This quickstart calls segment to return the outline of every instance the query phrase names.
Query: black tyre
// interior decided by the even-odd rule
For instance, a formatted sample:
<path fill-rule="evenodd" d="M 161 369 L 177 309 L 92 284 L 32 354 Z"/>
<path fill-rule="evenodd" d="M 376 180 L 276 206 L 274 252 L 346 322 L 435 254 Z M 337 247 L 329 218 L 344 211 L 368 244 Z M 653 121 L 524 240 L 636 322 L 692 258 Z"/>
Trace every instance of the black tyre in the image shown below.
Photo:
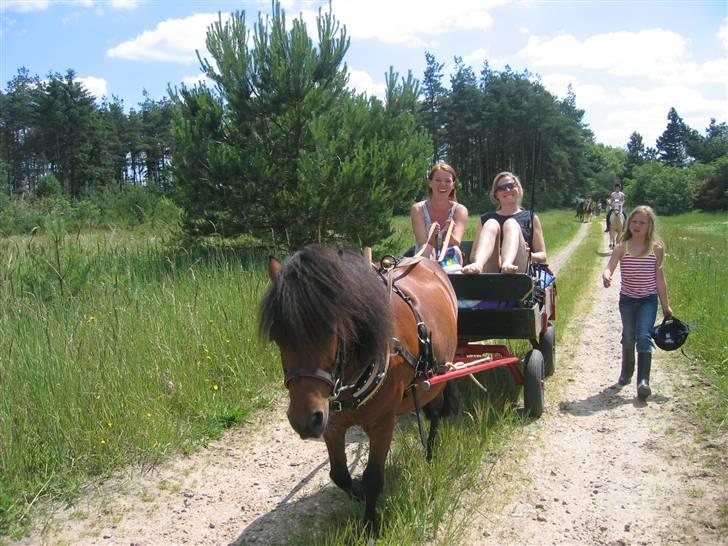
<path fill-rule="evenodd" d="M 524 361 L 523 378 L 524 400 L 524 408 L 526 416 L 534 418 L 538 418 L 542 415 L 544 406 L 544 359 L 542 353 L 537 349 L 533 349 L 526 354 Z"/>
<path fill-rule="evenodd" d="M 539 341 L 539 347 L 544 359 L 544 368 L 545 376 L 549 377 L 553 375 L 555 371 L 556 359 L 556 355 L 555 326 L 549 322 L 546 332 L 541 335 Z"/>

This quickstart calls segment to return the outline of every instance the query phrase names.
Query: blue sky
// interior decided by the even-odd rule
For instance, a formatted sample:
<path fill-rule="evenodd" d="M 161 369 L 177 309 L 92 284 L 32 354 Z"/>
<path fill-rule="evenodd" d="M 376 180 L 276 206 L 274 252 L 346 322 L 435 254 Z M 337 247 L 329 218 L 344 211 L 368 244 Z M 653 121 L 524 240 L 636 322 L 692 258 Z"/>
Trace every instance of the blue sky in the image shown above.
<path fill-rule="evenodd" d="M 600 143 L 624 147 L 633 131 L 640 132 L 650 147 L 665 129 L 669 108 L 674 106 L 685 121 L 702 134 L 712 118 L 728 122 L 728 4 L 725 0 L 651 1 L 604 1 L 398 0 L 332 0 L 333 12 L 351 36 L 351 46 L 345 59 L 350 71 L 350 86 L 381 97 L 385 74 L 391 66 L 403 75 L 411 69 L 416 78 L 422 78 L 427 50 L 445 65 L 445 82 L 448 87 L 454 56 L 460 56 L 479 73 L 485 58 L 496 71 L 509 64 L 515 71 L 526 69 L 540 76 L 547 89 L 562 98 L 571 82 L 578 106 L 586 111 L 585 119 Z M 221 11 L 224 17 L 233 10 L 245 10 L 249 22 L 270 10 L 270 1 L 189 0 L 0 0 L 0 81 L 3 89 L 21 66 L 42 77 L 71 68 L 95 96 L 114 95 L 124 100 L 127 109 L 139 105 L 144 88 L 154 100 L 166 96 L 168 83 L 193 82 L 201 76 L 195 50 L 204 51 L 205 30 Z M 289 19 L 300 14 L 309 22 L 310 34 L 315 35 L 314 16 L 320 5 L 327 9 L 328 1 L 282 1 Z"/>

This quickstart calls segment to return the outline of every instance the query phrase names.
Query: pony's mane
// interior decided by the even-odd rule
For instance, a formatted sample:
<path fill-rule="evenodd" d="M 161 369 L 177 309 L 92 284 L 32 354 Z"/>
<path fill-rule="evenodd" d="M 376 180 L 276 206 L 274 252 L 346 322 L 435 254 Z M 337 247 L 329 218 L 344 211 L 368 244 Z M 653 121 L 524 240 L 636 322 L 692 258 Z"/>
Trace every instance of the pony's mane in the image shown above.
<path fill-rule="evenodd" d="M 309 245 L 291 255 L 284 262 L 280 272 L 261 302 L 259 328 L 261 336 L 271 339 L 280 346 L 297 352 L 306 350 L 313 357 L 321 357 L 335 332 L 344 344 L 347 359 L 363 365 L 387 353 L 392 330 L 392 319 L 385 286 L 361 254 L 346 250 L 339 250 L 317 245 Z"/>

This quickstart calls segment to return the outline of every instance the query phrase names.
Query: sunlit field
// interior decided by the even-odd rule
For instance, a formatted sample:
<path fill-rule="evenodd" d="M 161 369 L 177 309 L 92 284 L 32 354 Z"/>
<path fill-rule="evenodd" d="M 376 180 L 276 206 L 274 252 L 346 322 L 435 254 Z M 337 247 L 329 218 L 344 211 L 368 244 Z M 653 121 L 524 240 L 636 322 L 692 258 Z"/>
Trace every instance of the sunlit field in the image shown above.
<path fill-rule="evenodd" d="M 690 324 L 692 328 L 683 351 L 691 359 L 693 372 L 703 376 L 703 380 L 708 384 L 708 396 L 698 397 L 702 414 L 718 426 L 718 432 L 724 434 L 728 425 L 728 293 L 725 288 L 726 269 L 728 265 L 728 213 L 717 214 L 692 213 L 673 217 L 662 217 L 658 219 L 658 230 L 666 245 L 667 253 L 665 268 L 671 305 L 677 317 Z"/>
<path fill-rule="evenodd" d="M 47 498 L 72 499 L 81 484 L 128 464 L 149 466 L 175 453 L 193 451 L 228 428 L 244 423 L 254 411 L 270 411 L 284 396 L 276 347 L 259 342 L 256 331 L 257 307 L 267 283 L 265 256 L 219 247 L 189 252 L 158 238 L 135 238 L 121 231 L 66 235 L 60 230 L 45 237 L 0 239 L 0 418 L 0 534 L 19 534 L 32 516 L 32 504 Z M 491 392 L 487 398 L 464 382 L 469 410 L 443 427 L 441 446 L 445 454 L 427 469 L 419 451 L 416 426 L 405 420 L 399 428 L 387 468 L 386 489 L 379 508 L 387 514 L 386 542 L 401 544 L 426 542 L 436 530 L 456 539 L 463 521 L 445 525 L 451 506 L 464 504 L 468 491 L 478 490 L 482 477 L 477 471 L 485 457 L 498 457 L 502 438 L 521 423 L 514 409 L 517 394 L 505 370 L 493 370 L 483 379 Z M 667 271 L 673 305 L 678 316 L 696 325 L 685 349 L 718 390 L 706 410 L 725 419 L 726 296 L 719 283 L 726 258 L 726 215 L 693 215 L 660 220 L 669 253 Z M 595 221 L 588 236 L 562 270 L 559 280 L 559 330 L 563 333 L 596 265 L 602 221 Z M 540 213 L 549 252 L 552 256 L 580 229 L 570 210 Z M 359 505 L 342 503 L 322 543 L 355 542 Z M 386 244 L 399 255 L 412 244 L 409 218 L 399 217 L 394 237 Z M 478 217 L 473 216 L 466 239 L 472 238 Z M 462 476 L 457 487 L 453 487 L 451 475 Z M 409 478 L 430 475 L 431 480 Z"/>

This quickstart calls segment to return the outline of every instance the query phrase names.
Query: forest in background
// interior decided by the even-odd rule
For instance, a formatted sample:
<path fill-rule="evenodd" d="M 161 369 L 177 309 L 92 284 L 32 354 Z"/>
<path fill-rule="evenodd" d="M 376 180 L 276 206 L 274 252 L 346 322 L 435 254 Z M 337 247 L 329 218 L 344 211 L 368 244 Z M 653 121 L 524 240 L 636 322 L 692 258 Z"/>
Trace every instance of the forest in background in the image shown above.
<path fill-rule="evenodd" d="M 406 212 L 413 201 L 422 197 L 428 165 L 443 159 L 459 171 L 459 197 L 473 212 L 489 209 L 489 187 L 495 173 L 509 169 L 520 176 L 537 209 L 571 206 L 578 195 L 605 198 L 617 180 L 622 181 L 630 204 L 649 203 L 664 215 L 694 210 L 725 210 L 728 206 L 728 125 L 713 119 L 703 133 L 686 125 L 674 107 L 666 115 L 666 129 L 652 147 L 635 131 L 623 149 L 597 144 L 572 91 L 563 99 L 550 94 L 532 72 L 493 71 L 486 60 L 479 75 L 457 58 L 447 86 L 442 64 L 426 51 L 426 69 L 421 79 L 390 71 L 383 100 L 350 91 L 345 58 L 350 40 L 332 13 L 319 16 L 316 43 L 300 19 L 287 26 L 285 12 L 277 5 L 271 18 L 248 24 L 244 11 L 209 27 L 206 52 L 199 53 L 201 70 L 214 85 L 169 87 L 169 97 L 156 101 L 149 97 L 128 111 L 117 97 L 98 102 L 80 85 L 72 69 L 42 79 L 21 67 L 0 97 L 0 233 L 25 233 L 38 226 L 49 211 L 69 217 L 74 226 L 134 225 L 158 213 L 192 236 L 247 236 L 257 243 L 294 247 L 311 241 L 375 243 L 388 237 L 392 215 Z M 254 34 L 254 46 L 248 49 L 244 36 Z"/>

